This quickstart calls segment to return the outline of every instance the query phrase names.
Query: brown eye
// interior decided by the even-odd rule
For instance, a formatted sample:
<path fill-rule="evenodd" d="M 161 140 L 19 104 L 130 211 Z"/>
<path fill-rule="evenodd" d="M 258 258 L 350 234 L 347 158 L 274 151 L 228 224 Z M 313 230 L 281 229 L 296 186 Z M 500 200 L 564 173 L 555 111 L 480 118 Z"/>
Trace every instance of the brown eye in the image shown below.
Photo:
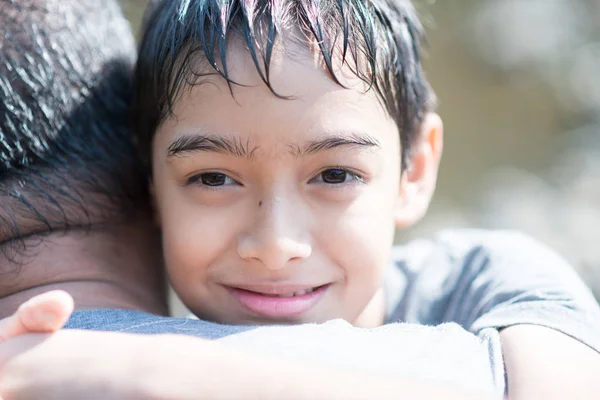
<path fill-rule="evenodd" d="M 348 176 L 348 172 L 344 170 L 340 169 L 329 169 L 321 173 L 322 182 L 330 184 L 340 184 L 346 182 Z"/>
<path fill-rule="evenodd" d="M 226 186 L 241 186 L 241 184 L 227 175 L 223 173 L 217 172 L 205 172 L 193 176 L 187 179 L 185 185 L 193 185 L 201 187 L 210 188 L 220 188 Z"/>
<path fill-rule="evenodd" d="M 366 183 L 363 177 L 349 170 L 339 167 L 335 168 L 331 168 L 324 170 L 317 175 L 308 182 L 314 184 L 339 185 L 340 187 L 348 185 L 354 183 Z"/>
<path fill-rule="evenodd" d="M 219 173 L 204 173 L 200 175 L 199 180 L 203 185 L 210 186 L 221 186 L 225 184 L 227 180 L 227 176 L 223 174 Z"/>

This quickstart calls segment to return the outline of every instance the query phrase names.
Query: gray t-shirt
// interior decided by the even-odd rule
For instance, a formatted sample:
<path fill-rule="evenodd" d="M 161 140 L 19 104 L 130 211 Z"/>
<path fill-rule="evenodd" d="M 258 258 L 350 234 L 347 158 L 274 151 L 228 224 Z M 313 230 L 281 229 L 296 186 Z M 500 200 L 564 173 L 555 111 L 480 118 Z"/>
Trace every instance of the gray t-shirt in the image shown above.
<path fill-rule="evenodd" d="M 174 333 L 198 336 L 221 341 L 227 345 L 248 348 L 290 360 L 316 362 L 385 375 L 419 379 L 447 384 L 467 390 L 488 391 L 492 397 L 502 398 L 506 387 L 498 329 L 519 324 L 541 325 L 563 332 L 600 352 L 600 308 L 588 289 L 564 260 L 541 244 L 521 234 L 513 232 L 472 230 L 443 231 L 434 240 L 417 240 L 395 248 L 391 267 L 385 285 L 388 308 L 386 325 L 373 329 L 358 329 L 341 320 L 326 323 L 294 326 L 228 326 L 198 320 L 162 317 L 129 310 L 99 310 L 76 312 L 66 328 L 102 330 L 149 334 Z"/>

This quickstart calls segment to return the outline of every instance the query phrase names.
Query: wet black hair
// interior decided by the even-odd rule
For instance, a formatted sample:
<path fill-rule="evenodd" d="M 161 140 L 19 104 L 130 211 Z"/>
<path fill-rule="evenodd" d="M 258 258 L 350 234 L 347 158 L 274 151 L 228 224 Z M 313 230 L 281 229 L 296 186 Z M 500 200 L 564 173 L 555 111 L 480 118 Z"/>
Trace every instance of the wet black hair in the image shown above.
<path fill-rule="evenodd" d="M 134 39 L 116 1 L 78 0 L 0 0 L 0 246 L 3 251 L 24 249 L 24 238 L 60 231 L 66 231 L 128 218 L 148 204 L 147 185 L 133 146 L 129 129 L 129 110 L 131 105 L 132 73 L 136 52 Z"/>
<path fill-rule="evenodd" d="M 134 88 L 133 127 L 142 159 L 149 167 L 152 139 L 161 122 L 171 115 L 174 104 L 185 89 L 201 83 L 204 76 L 217 74 L 226 79 L 230 86 L 241 84 L 230 79 L 226 56 L 228 43 L 235 37 L 246 46 L 263 81 L 276 96 L 286 98 L 286 94 L 279 93 L 270 80 L 269 68 L 276 40 L 288 32 L 299 32 L 306 43 L 318 47 L 323 64 L 333 80 L 341 85 L 334 68 L 335 60 L 341 60 L 377 94 L 398 126 L 402 148 L 402 168 L 406 167 L 412 142 L 419 131 L 424 115 L 434 107 L 435 97 L 425 77 L 421 63 L 421 44 L 425 37 L 416 12 L 409 0 L 156 0 L 151 2 L 146 14 L 135 75 Z"/>

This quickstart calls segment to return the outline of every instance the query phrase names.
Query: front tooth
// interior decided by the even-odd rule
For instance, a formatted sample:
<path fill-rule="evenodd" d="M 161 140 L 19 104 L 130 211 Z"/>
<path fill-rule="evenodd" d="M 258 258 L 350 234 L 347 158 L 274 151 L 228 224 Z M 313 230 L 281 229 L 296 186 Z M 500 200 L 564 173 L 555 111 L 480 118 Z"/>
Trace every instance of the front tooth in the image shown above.
<path fill-rule="evenodd" d="M 300 296 L 304 295 L 309 291 L 305 290 L 300 290 L 302 291 L 296 292 L 295 291 L 294 296 Z"/>

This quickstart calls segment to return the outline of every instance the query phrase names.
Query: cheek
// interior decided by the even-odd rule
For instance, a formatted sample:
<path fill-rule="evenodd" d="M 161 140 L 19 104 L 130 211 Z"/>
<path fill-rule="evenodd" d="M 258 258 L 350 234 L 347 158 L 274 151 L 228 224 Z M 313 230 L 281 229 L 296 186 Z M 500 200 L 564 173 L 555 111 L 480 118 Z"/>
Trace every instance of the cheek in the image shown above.
<path fill-rule="evenodd" d="M 185 195 L 185 189 L 173 188 L 160 198 L 159 207 L 163 239 L 163 247 L 166 267 L 172 280 L 178 280 L 184 282 L 199 282 L 207 280 L 210 273 L 211 266 L 216 265 L 221 258 L 225 256 L 235 243 L 236 237 L 236 224 L 240 222 L 231 217 L 237 214 L 228 208 L 223 209 L 201 205 L 194 202 L 192 197 Z"/>
<path fill-rule="evenodd" d="M 389 188 L 382 191 L 377 191 L 365 196 L 347 208 L 343 213 L 336 215 L 335 219 L 321 225 L 325 227 L 320 233 L 321 237 L 319 241 L 330 258 L 344 270 L 347 285 L 366 293 L 378 289 L 382 282 L 385 271 L 389 263 L 395 230 L 394 221 L 394 199 Z"/>
<path fill-rule="evenodd" d="M 387 219 L 370 220 L 361 218 L 353 219 L 349 218 L 343 224 L 340 230 L 339 240 L 345 242 L 337 244 L 338 258 L 346 273 L 348 284 L 379 284 L 388 265 L 394 234 L 394 224 Z"/>

